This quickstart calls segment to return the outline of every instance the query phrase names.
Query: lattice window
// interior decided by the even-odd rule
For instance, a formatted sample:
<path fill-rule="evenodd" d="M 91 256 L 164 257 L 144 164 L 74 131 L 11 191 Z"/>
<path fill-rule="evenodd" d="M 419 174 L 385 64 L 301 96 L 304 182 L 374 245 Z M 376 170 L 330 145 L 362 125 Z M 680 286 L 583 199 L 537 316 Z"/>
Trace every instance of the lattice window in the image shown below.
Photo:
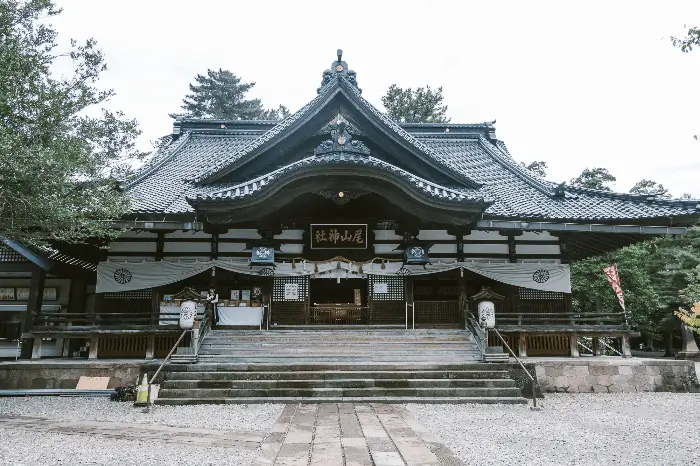
<path fill-rule="evenodd" d="M 564 293 L 539 290 L 528 288 L 519 287 L 518 292 L 521 300 L 564 300 Z"/>
<path fill-rule="evenodd" d="M 114 300 L 142 300 L 148 299 L 149 301 L 152 297 L 152 289 L 143 289 L 139 290 L 127 291 L 121 292 L 109 293 L 105 293 L 103 299 Z"/>
<path fill-rule="evenodd" d="M 0 243 L 0 262 L 27 262 L 26 258 L 25 258 L 20 254 L 13 249 L 6 245 Z"/>
<path fill-rule="evenodd" d="M 404 301 L 404 281 L 403 277 L 399 277 L 383 275 L 376 275 L 370 274 L 368 277 L 368 296 L 370 300 L 379 301 Z M 374 293 L 375 284 L 381 284 L 386 282 L 387 288 L 387 293 Z"/>
<path fill-rule="evenodd" d="M 309 296 L 309 276 L 290 276 L 288 277 L 274 277 L 273 281 L 272 302 L 294 302 L 307 301 Z M 298 299 L 285 299 L 285 284 L 298 284 Z"/>

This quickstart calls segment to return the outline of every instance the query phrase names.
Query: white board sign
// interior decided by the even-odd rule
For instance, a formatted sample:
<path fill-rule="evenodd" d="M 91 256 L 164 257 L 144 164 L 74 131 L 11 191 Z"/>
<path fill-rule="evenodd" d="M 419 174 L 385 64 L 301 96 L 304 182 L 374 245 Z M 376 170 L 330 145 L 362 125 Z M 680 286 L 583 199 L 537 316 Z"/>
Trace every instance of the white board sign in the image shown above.
<path fill-rule="evenodd" d="M 299 300 L 299 284 L 295 283 L 286 283 L 284 286 L 284 300 Z"/>
<path fill-rule="evenodd" d="M 388 284 L 386 283 L 374 283 L 373 288 L 373 293 L 378 294 L 384 294 L 388 293 Z"/>

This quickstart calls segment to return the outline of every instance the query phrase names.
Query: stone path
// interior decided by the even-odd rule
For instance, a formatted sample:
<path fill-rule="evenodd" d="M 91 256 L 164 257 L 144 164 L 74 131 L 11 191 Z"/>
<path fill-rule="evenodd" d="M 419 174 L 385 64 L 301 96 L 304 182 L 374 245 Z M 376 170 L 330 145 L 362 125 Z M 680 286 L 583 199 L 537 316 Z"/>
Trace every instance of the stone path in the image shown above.
<path fill-rule="evenodd" d="M 277 465 L 372 466 L 435 465 L 463 465 L 461 461 L 454 457 L 449 449 L 427 430 L 406 410 L 401 405 L 339 403 L 341 404 L 287 405 L 278 420 L 264 440 L 261 453 L 254 462 L 254 466 Z"/>
<path fill-rule="evenodd" d="M 162 425 L 83 420 L 61 420 L 12 415 L 0 416 L 0 431 L 18 429 L 49 433 L 89 435 L 128 440 L 154 440 L 205 447 L 240 447 L 261 450 L 253 465 L 258 466 L 274 465 L 363 466 L 445 465 L 463 465 L 461 461 L 453 456 L 451 451 L 426 429 L 402 405 L 340 403 L 336 404 L 287 404 L 279 418 L 269 432 L 241 432 L 213 429 L 173 427 Z"/>
<path fill-rule="evenodd" d="M 159 425 L 118 423 L 114 422 L 75 420 L 53 420 L 35 417 L 17 416 L 1 416 L 0 421 L 0 429 L 11 429 L 20 428 L 33 431 L 66 434 L 74 434 L 93 435 L 131 440 L 157 440 L 182 444 L 194 444 L 202 446 L 258 448 L 264 438 L 264 432 L 241 432 L 195 428 L 182 428 Z"/>

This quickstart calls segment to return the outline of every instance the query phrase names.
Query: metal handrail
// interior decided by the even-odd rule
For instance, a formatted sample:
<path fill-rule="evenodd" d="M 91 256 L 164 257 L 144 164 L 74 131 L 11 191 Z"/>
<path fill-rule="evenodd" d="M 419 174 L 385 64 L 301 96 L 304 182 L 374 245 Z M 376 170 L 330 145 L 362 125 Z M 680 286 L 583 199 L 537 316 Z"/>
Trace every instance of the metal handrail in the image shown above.
<path fill-rule="evenodd" d="M 147 387 L 147 399 L 146 406 L 143 412 L 148 413 L 150 412 L 151 400 L 151 386 L 158 375 L 171 356 L 175 351 L 179 344 L 187 333 L 192 330 L 184 330 L 176 342 L 173 347 L 160 365 L 158 369 L 150 380 L 148 380 Z"/>
<path fill-rule="evenodd" d="M 577 344 L 582 347 L 588 351 L 591 351 L 589 352 L 594 353 L 594 351 L 590 348 L 579 341 L 577 339 Z"/>
<path fill-rule="evenodd" d="M 624 355 L 619 351 L 613 347 L 607 344 L 603 338 L 599 338 L 599 342 L 601 343 L 606 347 L 618 355 L 624 357 Z"/>
<path fill-rule="evenodd" d="M 515 354 L 497 329 L 493 327 L 492 331 L 496 334 L 508 351 L 515 359 L 531 380 L 532 388 L 532 394 L 533 408 L 537 409 L 536 394 L 536 380 L 532 375 L 525 367 L 520 360 Z"/>
<path fill-rule="evenodd" d="M 474 315 L 470 311 L 467 314 L 467 326 L 469 330 L 470 330 L 476 341 L 482 356 L 482 361 L 485 353 L 485 341 L 483 341 L 485 338 L 483 331 L 478 324 Z"/>
<path fill-rule="evenodd" d="M 615 348 L 606 343 L 604 339 L 598 336 L 598 340 L 600 344 L 601 344 L 619 356 L 623 356 L 624 355 Z M 582 347 L 589 351 L 593 354 L 595 355 L 595 352 L 590 348 L 579 341 L 577 341 L 577 344 Z M 590 338 L 592 339 L 594 337 L 583 337 L 586 338 Z"/>

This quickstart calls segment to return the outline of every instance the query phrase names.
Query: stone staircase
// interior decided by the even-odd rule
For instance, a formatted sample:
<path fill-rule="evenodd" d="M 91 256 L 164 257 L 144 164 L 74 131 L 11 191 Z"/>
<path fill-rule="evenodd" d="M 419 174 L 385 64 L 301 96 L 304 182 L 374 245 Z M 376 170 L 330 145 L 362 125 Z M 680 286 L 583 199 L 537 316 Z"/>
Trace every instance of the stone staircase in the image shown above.
<path fill-rule="evenodd" d="M 185 365 L 171 364 L 165 367 L 157 404 L 166 405 L 197 404 L 278 403 L 302 402 L 311 403 L 352 402 L 417 403 L 527 403 L 509 375 L 508 364 L 481 364 L 479 350 L 468 332 L 456 330 L 299 330 L 294 331 L 212 331 L 206 338 L 200 351 L 200 363 Z"/>
<path fill-rule="evenodd" d="M 213 330 L 205 338 L 199 352 L 199 361 L 204 362 L 306 363 L 315 362 L 442 362 L 479 362 L 481 357 L 479 350 L 470 333 L 462 330 L 362 330 L 286 330 L 264 331 L 231 331 Z"/>

